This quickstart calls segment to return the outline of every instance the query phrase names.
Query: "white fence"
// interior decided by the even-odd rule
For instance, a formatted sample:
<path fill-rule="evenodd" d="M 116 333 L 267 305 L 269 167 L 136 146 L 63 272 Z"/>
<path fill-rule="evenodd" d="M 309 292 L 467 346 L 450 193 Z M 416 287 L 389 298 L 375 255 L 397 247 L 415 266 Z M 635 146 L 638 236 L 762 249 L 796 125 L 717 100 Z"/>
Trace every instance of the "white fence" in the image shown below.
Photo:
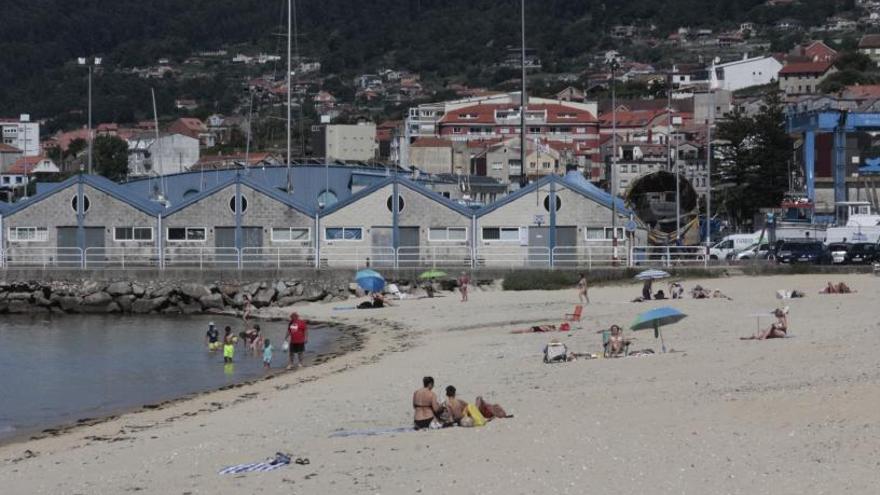
<path fill-rule="evenodd" d="M 89 248 L 84 251 L 77 248 L 14 247 L 0 251 L 0 267 L 8 268 L 77 269 L 244 269 L 329 268 L 359 269 L 364 267 L 409 269 L 522 268 L 545 269 L 587 269 L 652 266 L 657 267 L 708 266 L 708 261 L 704 247 L 694 246 L 688 247 L 628 246 L 622 243 L 615 248 L 610 243 L 600 242 L 576 246 L 558 246 L 552 249 L 544 247 L 489 245 L 473 249 L 469 246 L 424 246 L 392 248 L 374 247 L 325 246 L 317 250 L 311 247 L 218 248 L 214 247 L 168 247 L 161 251 L 155 248 Z"/>

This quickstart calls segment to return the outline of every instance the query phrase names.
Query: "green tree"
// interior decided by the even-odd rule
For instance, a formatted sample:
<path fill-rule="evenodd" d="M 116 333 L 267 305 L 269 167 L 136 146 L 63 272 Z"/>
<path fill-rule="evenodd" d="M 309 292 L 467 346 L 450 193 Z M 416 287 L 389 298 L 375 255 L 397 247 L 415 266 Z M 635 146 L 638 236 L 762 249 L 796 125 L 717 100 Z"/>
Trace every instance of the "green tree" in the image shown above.
<path fill-rule="evenodd" d="M 760 208 L 778 207 L 788 187 L 788 168 L 793 142 L 786 129 L 783 107 L 779 94 L 774 92 L 767 96 L 758 114 L 752 117 L 736 112 L 718 126 L 717 139 L 723 143 L 717 149 L 718 160 L 713 180 L 717 190 L 718 198 L 728 213 L 731 221 L 736 226 L 750 225 Z"/>
<path fill-rule="evenodd" d="M 125 141 L 115 136 L 99 136 L 94 140 L 93 147 L 95 172 L 113 181 L 120 181 L 126 179 L 128 172 L 128 146 Z"/>

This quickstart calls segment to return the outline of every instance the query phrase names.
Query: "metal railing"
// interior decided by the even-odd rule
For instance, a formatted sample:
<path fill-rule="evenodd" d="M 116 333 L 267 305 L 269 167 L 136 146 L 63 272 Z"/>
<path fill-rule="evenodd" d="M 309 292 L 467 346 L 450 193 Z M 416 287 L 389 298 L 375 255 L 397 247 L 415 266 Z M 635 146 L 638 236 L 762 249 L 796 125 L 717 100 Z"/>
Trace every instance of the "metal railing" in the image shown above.
<path fill-rule="evenodd" d="M 161 266 L 161 261 L 158 249 L 150 247 L 126 248 L 128 247 L 90 247 L 85 250 L 83 262 L 84 268 L 91 269 L 116 268 L 124 269 L 135 268 L 155 268 Z"/>
<path fill-rule="evenodd" d="M 468 246 L 440 246 L 434 247 L 414 246 L 398 247 L 397 254 L 397 267 L 402 268 L 468 268 L 473 266 L 473 254 L 472 249 Z"/>
<path fill-rule="evenodd" d="M 631 266 L 637 266 L 645 264 L 657 265 L 658 263 L 665 267 L 684 266 L 692 266 L 697 265 L 705 267 L 708 263 L 705 246 L 637 246 L 632 248 L 631 261 Z"/>
<path fill-rule="evenodd" d="M 234 269 L 240 267 L 241 256 L 238 249 L 230 247 L 171 247 L 164 250 L 163 255 L 163 266 L 166 268 L 215 268 Z"/>
<path fill-rule="evenodd" d="M 649 265 L 661 267 L 707 266 L 709 262 L 703 246 L 629 246 L 623 243 L 617 246 L 617 255 L 609 242 L 593 242 L 575 246 L 558 246 L 553 248 L 517 245 L 483 245 L 474 250 L 469 246 L 408 246 L 395 249 L 388 247 L 354 247 L 342 245 L 322 246 L 319 251 L 311 247 L 253 247 L 243 248 L 172 246 L 161 250 L 150 247 L 92 247 L 85 249 L 18 246 L 0 250 L 0 267 L 10 268 L 127 269 L 199 269 L 220 268 L 224 269 L 293 268 L 335 268 L 358 269 L 368 267 L 380 269 L 479 268 L 586 269 L 636 267 Z"/>
<path fill-rule="evenodd" d="M 241 249 L 241 268 L 274 268 L 279 269 L 289 267 L 315 267 L 315 249 L 311 247 L 251 247 Z"/>
<path fill-rule="evenodd" d="M 83 252 L 80 248 L 72 247 L 32 247 L 10 247 L 2 252 L 2 266 L 10 268 L 40 268 L 44 269 L 61 268 L 83 268 Z"/>

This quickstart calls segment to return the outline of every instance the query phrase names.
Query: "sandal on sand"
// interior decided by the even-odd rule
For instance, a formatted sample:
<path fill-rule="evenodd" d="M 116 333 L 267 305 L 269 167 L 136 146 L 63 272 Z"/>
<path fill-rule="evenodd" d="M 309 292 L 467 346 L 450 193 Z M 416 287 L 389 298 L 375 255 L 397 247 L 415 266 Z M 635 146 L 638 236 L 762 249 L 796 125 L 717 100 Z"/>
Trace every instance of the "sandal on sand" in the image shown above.
<path fill-rule="evenodd" d="M 297 464 L 302 465 L 306 465 L 310 464 L 310 462 L 308 458 L 297 458 L 294 462 Z"/>

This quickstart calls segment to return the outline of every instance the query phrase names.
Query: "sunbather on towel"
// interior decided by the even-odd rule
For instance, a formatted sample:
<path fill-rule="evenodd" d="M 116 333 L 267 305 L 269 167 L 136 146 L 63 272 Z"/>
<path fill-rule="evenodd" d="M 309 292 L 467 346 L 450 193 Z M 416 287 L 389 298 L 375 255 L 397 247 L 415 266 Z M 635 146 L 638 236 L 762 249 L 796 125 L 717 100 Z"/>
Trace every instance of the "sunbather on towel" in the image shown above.
<path fill-rule="evenodd" d="M 464 401 L 456 398 L 456 388 L 450 385 L 446 387 L 446 399 L 441 406 L 442 410 L 440 417 L 444 427 L 448 427 L 458 425 L 467 414 L 467 408 L 468 404 Z"/>
<path fill-rule="evenodd" d="M 514 416 L 509 414 L 498 404 L 487 403 L 480 395 L 475 400 L 475 404 L 484 418 L 488 421 L 497 418 L 511 418 Z"/>
<path fill-rule="evenodd" d="M 759 332 L 753 336 L 745 337 L 741 337 L 741 340 L 761 340 L 777 338 L 785 338 L 788 330 L 787 313 L 787 309 L 777 308 L 773 313 L 777 320 L 767 330 Z"/>

